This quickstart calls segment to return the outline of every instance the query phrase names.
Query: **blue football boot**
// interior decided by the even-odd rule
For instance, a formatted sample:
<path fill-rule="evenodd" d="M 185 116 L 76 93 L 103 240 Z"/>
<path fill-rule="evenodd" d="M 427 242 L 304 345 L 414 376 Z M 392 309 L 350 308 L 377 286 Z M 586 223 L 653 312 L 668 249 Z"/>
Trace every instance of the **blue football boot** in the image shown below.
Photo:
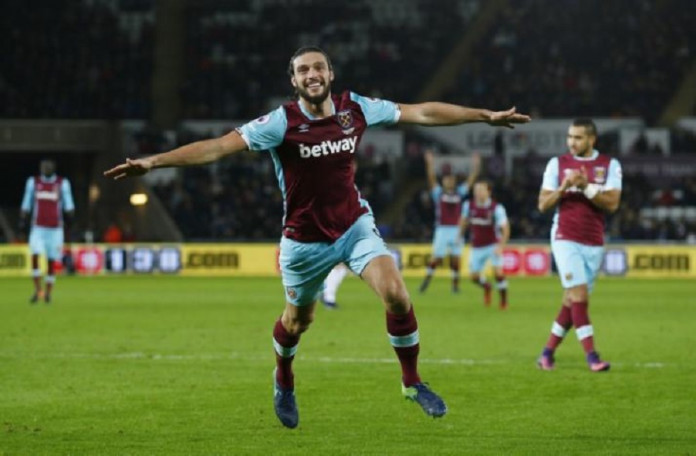
<path fill-rule="evenodd" d="M 276 377 L 276 372 L 275 368 L 273 372 L 274 392 L 274 406 L 275 412 L 278 418 L 285 427 L 292 428 L 297 427 L 299 420 L 298 412 L 295 399 L 294 388 L 286 389 L 282 388 L 277 382 Z"/>
<path fill-rule="evenodd" d="M 423 383 L 418 383 L 409 387 L 405 387 L 402 383 L 402 393 L 405 397 L 407 399 L 417 402 L 422 408 L 427 415 L 434 417 L 441 417 L 445 415 L 447 411 L 447 407 L 443 400 L 435 393 L 431 390 L 427 384 Z"/>

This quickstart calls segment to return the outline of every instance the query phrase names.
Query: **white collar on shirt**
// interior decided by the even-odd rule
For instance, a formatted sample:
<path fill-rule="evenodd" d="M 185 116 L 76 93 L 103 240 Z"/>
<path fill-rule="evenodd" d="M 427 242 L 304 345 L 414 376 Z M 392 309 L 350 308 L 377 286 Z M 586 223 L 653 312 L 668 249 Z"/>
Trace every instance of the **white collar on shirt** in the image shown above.
<path fill-rule="evenodd" d="M 580 157 L 573 155 L 573 159 L 580 161 L 590 161 L 596 159 L 599 154 L 599 151 L 595 149 L 593 149 L 593 152 L 590 157 Z"/>
<path fill-rule="evenodd" d="M 297 102 L 299 106 L 301 111 L 308 119 L 312 120 L 316 120 L 316 118 L 308 112 L 302 102 L 298 98 Z M 332 111 L 330 115 L 334 115 L 336 112 L 336 108 L 335 104 L 332 99 L 332 101 L 331 105 Z"/>
<path fill-rule="evenodd" d="M 482 207 L 489 207 L 491 205 L 492 201 L 489 197 L 483 204 L 478 204 L 477 202 L 477 206 Z"/>
<path fill-rule="evenodd" d="M 57 179 L 57 175 L 54 173 L 53 175 L 46 177 L 48 176 L 41 175 L 39 176 L 42 181 L 52 183 L 56 181 Z"/>

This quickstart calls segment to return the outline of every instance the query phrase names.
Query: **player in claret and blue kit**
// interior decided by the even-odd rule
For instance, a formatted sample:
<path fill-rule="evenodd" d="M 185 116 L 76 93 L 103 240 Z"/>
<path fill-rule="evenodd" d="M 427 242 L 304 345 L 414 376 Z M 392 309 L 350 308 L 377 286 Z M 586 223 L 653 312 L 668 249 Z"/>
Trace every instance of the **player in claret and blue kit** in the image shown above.
<path fill-rule="evenodd" d="M 466 182 L 458 185 L 456 178 L 450 171 L 442 176 L 442 186 L 438 182 L 433 163 L 434 159 L 432 151 L 427 151 L 424 155 L 427 176 L 432 199 L 435 207 L 435 224 L 432 247 L 432 258 L 426 268 L 426 275 L 419 288 L 420 293 L 424 293 L 431 281 L 436 268 L 442 264 L 445 256 L 449 255 L 452 283 L 452 292 L 459 293 L 460 261 L 462 242 L 458 227 L 462 208 L 462 203 L 467 196 L 472 184 L 476 179 L 480 170 L 480 159 L 478 155 L 472 156 L 471 168 Z"/>
<path fill-rule="evenodd" d="M 542 213 L 557 206 L 551 233 L 551 248 L 564 291 L 562 307 L 552 326 L 550 337 L 537 363 L 542 370 L 553 370 L 555 363 L 554 352 L 572 325 L 585 352 L 588 365 L 593 372 L 609 371 L 610 363 L 601 360 L 594 346 L 594 329 L 590 322 L 588 311 L 588 299 L 602 262 L 605 225 L 605 213 L 616 211 L 620 202 L 622 183 L 622 175 L 619 161 L 593 149 L 597 136 L 597 128 L 591 119 L 576 119 L 569 128 L 567 140 L 569 153 L 551 159 L 547 164 L 537 206 Z"/>
<path fill-rule="evenodd" d="M 46 304 L 51 303 L 51 294 L 56 278 L 55 273 L 56 265 L 61 259 L 64 240 L 64 211 L 68 217 L 72 217 L 75 208 L 70 185 L 68 179 L 55 174 L 56 163 L 51 160 L 42 160 L 40 164 L 40 174 L 27 179 L 24 195 L 22 200 L 20 216 L 20 229 L 23 229 L 31 213 L 31 226 L 29 240 L 32 262 L 32 273 L 34 285 L 34 292 L 29 300 L 32 304 L 37 302 L 42 296 Z M 42 275 L 39 265 L 39 255 L 45 255 L 47 259 L 47 274 L 45 280 L 45 291 L 42 287 Z"/>
<path fill-rule="evenodd" d="M 460 237 L 463 237 L 465 230 L 469 228 L 471 247 L 469 261 L 469 271 L 472 282 L 484 290 L 484 304 L 487 308 L 491 302 L 491 285 L 483 274 L 485 265 L 489 260 L 494 269 L 496 284 L 500 296 L 499 307 L 502 311 L 508 308 L 508 284 L 503 272 L 503 250 L 510 236 L 510 228 L 505 207 L 493 199 L 490 182 L 482 180 L 474 184 L 474 198 L 463 203 L 460 225 Z"/>
<path fill-rule="evenodd" d="M 306 47 L 298 50 L 289 61 L 288 74 L 298 97 L 267 114 L 220 138 L 196 142 L 165 153 L 126 162 L 105 172 L 106 177 L 120 178 L 141 175 L 155 168 L 209 163 L 231 154 L 246 150 L 267 151 L 274 163 L 278 182 L 284 198 L 284 213 L 279 257 L 286 302 L 284 312 L 274 325 L 273 338 L 276 360 L 274 383 L 274 406 L 276 414 L 283 425 L 292 429 L 298 425 L 299 417 L 296 402 L 292 365 L 302 333 L 307 330 L 314 317 L 316 301 L 324 279 L 335 265 L 342 262 L 372 288 L 385 304 L 388 337 L 401 364 L 403 395 L 420 405 L 428 415 L 437 417 L 446 414 L 445 402 L 421 380 L 417 367 L 419 348 L 418 325 L 411 301 L 397 266 L 375 227 L 375 221 L 354 183 L 353 155 L 357 150 L 362 136 L 367 127 L 400 123 L 431 125 L 452 125 L 478 121 L 503 126 L 528 122 L 530 117 L 516 113 L 514 108 L 507 111 L 495 112 L 441 103 L 399 104 L 384 100 L 366 98 L 348 91 L 335 95 L 331 91 L 334 74 L 328 54 L 316 47 Z"/>

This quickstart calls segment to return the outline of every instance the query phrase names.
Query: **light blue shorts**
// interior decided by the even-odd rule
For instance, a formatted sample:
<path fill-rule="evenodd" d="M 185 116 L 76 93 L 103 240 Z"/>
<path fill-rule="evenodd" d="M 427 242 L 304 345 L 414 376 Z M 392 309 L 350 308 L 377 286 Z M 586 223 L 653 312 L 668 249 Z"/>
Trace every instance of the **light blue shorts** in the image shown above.
<path fill-rule="evenodd" d="M 472 247 L 470 251 L 469 262 L 469 269 L 470 273 L 478 273 L 482 271 L 486 262 L 490 259 L 491 263 L 494 268 L 499 268 L 503 266 L 503 260 L 502 255 L 496 255 L 495 250 L 498 244 L 490 244 L 492 245 L 481 247 Z"/>
<path fill-rule="evenodd" d="M 562 284 L 563 288 L 569 288 L 581 285 L 586 284 L 588 288 L 588 292 L 591 292 L 598 272 L 601 266 L 604 251 L 603 246 L 588 246 L 576 242 L 563 240 L 552 240 L 551 247 L 553 255 Z"/>
<path fill-rule="evenodd" d="M 391 257 L 391 253 L 387 248 L 376 227 L 372 214 L 364 214 L 338 239 L 332 243 L 325 242 L 307 243 L 298 242 L 285 237 L 281 237 L 279 261 L 287 301 L 298 306 L 308 305 L 315 301 L 322 290 L 324 279 L 335 265 L 342 262 L 346 264 L 355 274 L 360 275 L 369 262 L 376 257 L 385 255 Z"/>
<path fill-rule="evenodd" d="M 31 229 L 29 239 L 29 245 L 32 254 L 45 255 L 49 259 L 54 260 L 58 260 L 62 258 L 62 251 L 64 240 L 64 235 L 63 228 L 50 228 L 33 226 Z"/>
<path fill-rule="evenodd" d="M 435 230 L 432 248 L 432 255 L 436 258 L 444 258 L 448 253 L 453 256 L 460 256 L 462 248 L 462 240 L 459 234 L 459 226 L 437 226 Z"/>

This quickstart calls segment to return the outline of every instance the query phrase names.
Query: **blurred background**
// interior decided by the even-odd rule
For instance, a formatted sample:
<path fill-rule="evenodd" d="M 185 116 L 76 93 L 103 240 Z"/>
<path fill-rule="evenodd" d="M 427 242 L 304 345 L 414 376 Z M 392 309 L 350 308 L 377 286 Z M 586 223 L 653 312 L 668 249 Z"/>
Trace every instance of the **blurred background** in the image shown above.
<path fill-rule="evenodd" d="M 512 130 L 495 130 L 483 124 L 449 128 L 395 128 L 372 131 L 364 137 L 358 159 L 358 187 L 373 207 L 382 234 L 390 241 L 431 241 L 434 211 L 425 180 L 423 150 L 432 146 L 438 153 L 438 170 L 448 169 L 465 177 L 472 152 L 483 156 L 483 176 L 494 180 L 494 197 L 506 206 L 511 221 L 513 241 L 547 241 L 551 216 L 535 210 L 543 169 L 550 156 L 564 153 L 567 127 L 573 117 L 591 116 L 601 130 L 597 148 L 621 160 L 625 174 L 622 208 L 609 219 L 609 241 L 696 242 L 696 3 L 691 0 L 354 0 L 349 2 L 308 0 L 6 0 L 0 16 L 0 176 L 4 190 L 0 195 L 0 242 L 22 242 L 24 234 L 15 228 L 26 177 L 38 173 L 38 162 L 46 156 L 57 160 L 58 172 L 71 180 L 77 208 L 69 239 L 88 242 L 277 241 L 280 237 L 282 202 L 270 158 L 247 152 L 206 167 L 158 171 L 140 180 L 112 184 L 101 176 L 102 171 L 127 158 L 159 152 L 199 139 L 221 135 L 285 102 L 291 93 L 286 70 L 290 55 L 301 45 L 319 44 L 331 55 L 336 75 L 333 91 L 349 90 L 402 103 L 436 100 L 492 109 L 514 107 L 535 117 L 534 123 Z M 147 202 L 137 201 L 130 198 L 133 193 L 145 194 Z"/>

